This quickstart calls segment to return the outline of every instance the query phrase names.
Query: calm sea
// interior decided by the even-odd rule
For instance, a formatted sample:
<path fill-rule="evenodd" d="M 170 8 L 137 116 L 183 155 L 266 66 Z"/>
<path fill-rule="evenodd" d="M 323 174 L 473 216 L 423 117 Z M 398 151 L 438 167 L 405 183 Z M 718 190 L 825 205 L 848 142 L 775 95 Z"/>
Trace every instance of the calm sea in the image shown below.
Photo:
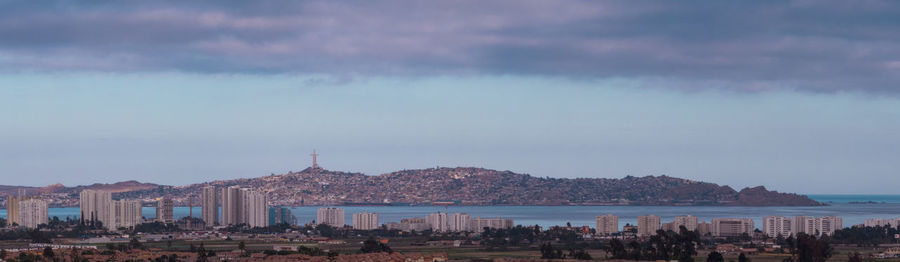
<path fill-rule="evenodd" d="M 738 217 L 754 219 L 756 227 L 761 227 L 761 219 L 769 215 L 792 216 L 800 215 L 817 216 L 835 215 L 843 218 L 843 226 L 857 225 L 870 218 L 900 218 L 900 195 L 809 195 L 813 199 L 831 204 L 829 206 L 811 207 L 704 207 L 688 206 L 684 207 L 662 206 L 451 206 L 447 207 L 427 206 L 399 207 L 395 206 L 375 207 L 345 207 L 346 223 L 352 223 L 352 213 L 365 211 L 379 213 L 380 223 L 399 222 L 402 218 L 421 217 L 434 212 L 467 213 L 474 217 L 500 217 L 514 219 L 516 224 L 549 226 L 570 223 L 575 226 L 594 225 L 594 217 L 601 214 L 614 214 L 619 216 L 620 227 L 628 223 L 635 224 L 637 216 L 649 214 L 661 216 L 663 221 L 671 221 L 673 217 L 683 215 L 697 216 L 701 221 L 709 221 L 713 218 Z M 316 211 L 319 207 L 314 206 L 294 207 L 293 212 L 301 224 L 315 220 Z M 78 218 L 79 208 L 51 208 L 49 212 L 51 216 Z M 189 212 L 188 207 L 175 207 L 176 217 L 186 217 Z M 146 218 L 155 218 L 155 208 L 145 207 L 142 212 Z M 866 202 L 868 201 L 879 202 L 879 204 L 851 204 L 851 202 Z M 195 216 L 200 216 L 200 208 L 195 207 L 193 211 Z M 0 209 L 0 216 L 5 217 L 7 212 Z"/>

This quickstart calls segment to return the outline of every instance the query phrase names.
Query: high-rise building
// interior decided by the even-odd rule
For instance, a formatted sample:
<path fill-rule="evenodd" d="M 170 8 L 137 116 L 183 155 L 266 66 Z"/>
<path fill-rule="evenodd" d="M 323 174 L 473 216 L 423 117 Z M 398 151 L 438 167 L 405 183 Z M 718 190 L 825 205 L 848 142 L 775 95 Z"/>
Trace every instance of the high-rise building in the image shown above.
<path fill-rule="evenodd" d="M 141 210 L 142 206 L 141 201 L 135 200 L 125 200 L 111 201 L 109 221 L 112 223 L 106 225 L 110 229 L 127 228 L 131 228 L 139 224 L 143 223 L 143 219 Z"/>
<path fill-rule="evenodd" d="M 202 201 L 201 206 L 201 219 L 205 222 L 207 226 L 213 226 L 218 225 L 219 215 L 219 203 L 217 195 L 217 188 L 214 186 L 207 186 L 202 188 L 201 201 Z"/>
<path fill-rule="evenodd" d="M 478 229 L 472 227 L 472 219 L 470 215 L 466 213 L 454 213 L 449 216 L 448 221 L 448 227 L 449 231 L 454 232 L 469 232 Z"/>
<path fill-rule="evenodd" d="M 799 233 L 803 233 L 811 235 L 830 235 L 842 228 L 842 218 L 833 216 L 819 217 L 797 216 L 792 219 L 791 223 L 792 229 L 792 233 L 796 234 Z"/>
<path fill-rule="evenodd" d="M 230 186 L 232 187 L 223 188 L 221 194 L 222 211 L 221 224 L 224 225 L 235 225 L 243 223 L 241 214 L 243 213 L 241 202 L 241 188 L 238 186 Z"/>
<path fill-rule="evenodd" d="M 472 227 L 474 228 L 474 232 L 483 232 L 484 228 L 497 229 L 508 229 L 513 227 L 514 223 L 512 219 L 506 219 L 498 217 L 496 218 L 485 218 L 477 217 L 472 220 Z"/>
<path fill-rule="evenodd" d="M 359 213 L 354 213 L 352 217 L 353 221 L 352 221 L 354 229 L 363 230 L 372 230 L 380 228 L 379 219 L 379 215 L 376 213 L 364 212 Z"/>
<path fill-rule="evenodd" d="M 268 226 L 269 221 L 268 216 L 269 212 L 267 204 L 267 198 L 266 193 L 247 188 L 242 188 L 238 186 L 232 186 L 227 188 L 223 188 L 221 193 L 222 201 L 222 214 L 221 225 L 234 225 L 245 224 L 251 227 L 263 227 Z"/>
<path fill-rule="evenodd" d="M 683 225 L 688 231 L 696 231 L 698 224 L 698 218 L 694 216 L 688 215 L 686 216 L 676 216 L 672 223 L 672 227 L 673 227 L 672 231 L 678 232 Z"/>
<path fill-rule="evenodd" d="M 98 222 L 102 223 L 106 228 L 115 229 L 115 227 L 109 227 L 114 223 L 114 219 L 112 220 L 109 218 L 114 218 L 113 214 L 110 209 L 112 205 L 111 192 L 98 190 L 83 190 L 80 194 L 80 201 L 79 205 L 81 218 L 85 223 Z"/>
<path fill-rule="evenodd" d="M 170 197 L 165 197 L 157 201 L 156 212 L 156 221 L 163 223 L 171 224 L 175 222 L 173 210 L 174 210 L 174 203 Z"/>
<path fill-rule="evenodd" d="M 722 236 L 726 237 L 731 236 L 739 236 L 745 233 L 747 234 L 751 234 L 755 228 L 753 220 L 748 218 L 718 218 L 712 220 L 711 227 L 712 232 L 711 232 L 713 236 Z"/>
<path fill-rule="evenodd" d="M 428 223 L 433 231 L 438 232 L 449 232 L 449 214 L 440 212 L 436 212 L 438 213 L 433 213 L 426 216 L 426 223 Z"/>
<path fill-rule="evenodd" d="M 28 198 L 28 199 L 17 201 L 16 207 L 17 225 L 28 228 L 35 228 L 39 225 L 48 223 L 48 204 L 46 200 L 33 198 Z"/>
<path fill-rule="evenodd" d="M 762 230 L 767 236 L 774 237 L 780 236 L 785 237 L 792 235 L 792 224 L 793 220 L 787 217 L 779 216 L 768 216 L 763 219 L 763 226 Z"/>
<path fill-rule="evenodd" d="M 596 216 L 596 234 L 601 235 L 608 235 L 620 232 L 619 231 L 618 226 L 618 217 L 611 214 Z"/>
<path fill-rule="evenodd" d="M 317 224 L 324 224 L 335 227 L 345 227 L 345 214 L 343 209 L 337 208 L 328 207 L 326 208 L 319 208 L 317 212 Z"/>
<path fill-rule="evenodd" d="M 638 229 L 637 236 L 641 237 L 645 236 L 649 236 L 656 235 L 656 231 L 660 229 L 660 217 L 653 215 L 648 215 L 644 216 L 638 216 Z"/>
<path fill-rule="evenodd" d="M 25 195 L 24 190 L 20 190 L 18 196 L 14 195 L 10 195 L 7 199 L 7 225 L 21 224 L 19 220 L 19 210 L 18 206 L 20 201 L 28 199 Z"/>
<path fill-rule="evenodd" d="M 269 212 L 267 204 L 267 197 L 265 193 L 250 189 L 241 189 L 242 204 L 243 206 L 241 215 L 242 217 L 242 222 L 251 227 L 267 227 L 269 221 L 268 216 Z"/>
<path fill-rule="evenodd" d="M 705 236 L 709 234 L 711 235 L 712 230 L 711 227 L 712 227 L 710 223 L 704 221 L 699 223 L 698 224 L 697 231 L 700 236 Z"/>
<path fill-rule="evenodd" d="M 269 225 L 285 224 L 292 225 L 297 225 L 297 220 L 290 209 L 288 207 L 284 207 L 278 206 L 280 207 L 269 207 Z"/>

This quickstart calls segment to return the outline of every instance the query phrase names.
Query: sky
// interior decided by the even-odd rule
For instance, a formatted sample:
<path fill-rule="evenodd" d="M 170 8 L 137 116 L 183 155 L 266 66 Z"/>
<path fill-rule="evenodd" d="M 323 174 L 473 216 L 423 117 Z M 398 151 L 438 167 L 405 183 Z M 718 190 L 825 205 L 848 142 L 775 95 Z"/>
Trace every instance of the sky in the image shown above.
<path fill-rule="evenodd" d="M 543 177 L 606 177 L 666 175 L 730 185 L 736 189 L 760 185 L 780 191 L 816 194 L 896 194 L 900 171 L 900 3 L 889 1 L 530 1 L 263 1 L 44 2 L 0 0 L 0 184 L 42 186 L 57 183 L 73 185 L 129 180 L 174 185 L 299 171 L 310 165 L 310 151 L 320 152 L 319 164 L 328 169 L 375 175 L 403 169 L 467 166 L 513 171 Z"/>

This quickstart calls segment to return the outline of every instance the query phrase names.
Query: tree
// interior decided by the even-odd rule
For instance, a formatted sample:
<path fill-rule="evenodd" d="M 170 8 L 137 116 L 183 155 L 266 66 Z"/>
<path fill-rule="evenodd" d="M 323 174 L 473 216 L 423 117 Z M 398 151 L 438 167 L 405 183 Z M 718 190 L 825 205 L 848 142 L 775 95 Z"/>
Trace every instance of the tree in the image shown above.
<path fill-rule="evenodd" d="M 246 245 L 244 241 L 240 241 L 238 245 L 238 249 L 242 251 L 242 253 L 246 253 Z"/>
<path fill-rule="evenodd" d="M 136 237 L 132 237 L 129 243 L 128 247 L 131 249 L 137 249 L 142 248 L 142 244 L 140 242 Z"/>
<path fill-rule="evenodd" d="M 198 255 L 196 261 L 199 262 L 206 262 L 208 253 L 206 251 L 203 243 L 202 242 L 197 250 Z"/>
<path fill-rule="evenodd" d="M 578 250 L 572 249 L 570 252 L 569 256 L 577 260 L 592 260 L 593 258 L 583 249 L 579 248 Z"/>
<path fill-rule="evenodd" d="M 0 260 L 5 260 L 7 255 L 8 255 L 6 250 L 4 249 L 0 249 Z"/>
<path fill-rule="evenodd" d="M 848 262 L 863 262 L 863 260 L 860 253 L 859 252 L 855 252 L 853 253 L 848 255 Z"/>
<path fill-rule="evenodd" d="M 707 258 L 707 262 L 724 262 L 724 258 L 721 253 L 714 251 L 710 253 L 709 254 Z"/>
<path fill-rule="evenodd" d="M 609 242 L 607 253 L 611 255 L 613 259 L 626 259 L 628 255 L 628 253 L 623 242 L 618 239 L 614 239 Z"/>
<path fill-rule="evenodd" d="M 48 246 L 44 248 L 43 252 L 43 256 L 49 259 L 50 260 L 52 260 L 55 255 L 52 248 L 49 246 Z"/>
<path fill-rule="evenodd" d="M 750 261 L 746 256 L 744 253 L 740 253 L 739 258 L 738 256 L 738 261 L 741 262 L 750 262 Z"/>
<path fill-rule="evenodd" d="M 562 254 L 562 250 L 556 249 L 549 243 L 544 243 L 546 244 L 542 244 L 540 249 L 541 253 L 541 258 L 544 259 L 561 259 L 566 257 Z"/>
<path fill-rule="evenodd" d="M 375 239 L 373 237 L 369 237 L 366 241 L 364 241 L 361 251 L 363 253 L 379 253 L 383 252 L 392 253 L 392 249 L 388 246 L 384 244 L 379 242 Z"/>

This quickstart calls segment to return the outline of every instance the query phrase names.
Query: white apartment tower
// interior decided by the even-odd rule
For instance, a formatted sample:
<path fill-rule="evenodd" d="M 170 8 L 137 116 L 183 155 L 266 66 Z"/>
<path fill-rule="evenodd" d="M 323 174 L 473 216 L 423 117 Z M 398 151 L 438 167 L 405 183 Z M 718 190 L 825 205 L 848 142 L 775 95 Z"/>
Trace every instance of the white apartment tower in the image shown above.
<path fill-rule="evenodd" d="M 619 231 L 618 224 L 618 217 L 611 214 L 596 216 L 596 234 L 601 235 L 608 235 L 620 232 Z"/>
<path fill-rule="evenodd" d="M 797 216 L 792 219 L 792 231 L 794 234 L 801 233 L 812 235 L 830 235 L 842 228 L 842 218 L 833 216 L 819 217 Z"/>
<path fill-rule="evenodd" d="M 683 225 L 688 231 L 696 231 L 698 226 L 698 218 L 694 216 L 689 215 L 685 216 L 676 216 L 672 223 L 673 231 L 678 232 Z"/>
<path fill-rule="evenodd" d="M 427 224 L 429 224 L 432 230 L 436 232 L 447 232 L 450 230 L 449 223 L 449 214 L 440 212 L 427 215 L 425 219 Z"/>
<path fill-rule="evenodd" d="M 97 190 L 83 190 L 80 194 L 80 214 L 82 219 L 85 223 L 89 223 L 92 221 L 102 222 L 105 227 L 114 229 L 116 227 L 110 227 L 110 224 L 114 223 L 114 219 L 110 220 L 113 215 L 110 209 L 112 205 L 112 201 L 110 192 Z"/>
<path fill-rule="evenodd" d="M 472 225 L 476 231 L 473 232 L 480 232 L 484 231 L 484 228 L 499 229 L 508 229 L 513 227 L 514 223 L 512 219 L 504 219 L 499 217 L 495 218 L 485 218 L 477 217 L 471 220 Z"/>
<path fill-rule="evenodd" d="M 265 193 L 250 189 L 242 189 L 241 191 L 242 213 L 240 214 L 242 217 L 241 221 L 251 227 L 264 227 L 268 226 L 268 218 L 269 212 L 267 204 L 267 198 Z"/>
<path fill-rule="evenodd" d="M 653 215 L 648 215 L 644 216 L 638 216 L 638 229 L 637 236 L 641 237 L 645 236 L 649 236 L 656 235 L 656 231 L 660 229 L 660 217 Z"/>
<path fill-rule="evenodd" d="M 785 237 L 792 235 L 792 224 L 793 220 L 789 218 L 780 216 L 768 216 L 763 219 L 763 226 L 762 230 L 767 236 L 774 237 L 780 236 Z"/>
<path fill-rule="evenodd" d="M 456 232 L 467 232 L 473 230 L 471 216 L 465 213 L 454 213 L 449 216 L 448 221 L 448 227 L 449 231 Z"/>
<path fill-rule="evenodd" d="M 712 220 L 711 227 L 711 232 L 713 236 L 739 236 L 745 233 L 751 234 L 755 228 L 753 220 L 748 218 L 718 218 Z"/>
<path fill-rule="evenodd" d="M 170 224 L 175 222 L 174 217 L 174 203 L 170 197 L 164 197 L 157 202 L 156 211 L 156 221 L 163 223 L 167 223 Z"/>
<path fill-rule="evenodd" d="M 243 223 L 241 214 L 243 213 L 241 202 L 241 188 L 238 186 L 230 186 L 232 187 L 223 188 L 221 194 L 222 202 L 222 210 L 221 225 L 235 225 Z"/>
<path fill-rule="evenodd" d="M 268 226 L 268 214 L 267 198 L 264 192 L 260 192 L 252 189 L 242 188 L 238 186 L 232 186 L 227 188 L 223 188 L 221 193 L 222 201 L 222 214 L 221 225 L 234 225 L 245 224 L 251 227 L 263 227 Z"/>
<path fill-rule="evenodd" d="M 217 195 L 217 188 L 214 186 L 207 186 L 203 187 L 201 197 L 201 213 L 202 211 L 201 217 L 207 226 L 213 226 L 217 225 L 219 221 L 218 208 L 219 203 Z"/>
<path fill-rule="evenodd" d="M 354 213 L 352 219 L 354 229 L 363 230 L 372 230 L 380 228 L 379 221 L 379 217 L 377 213 L 363 212 L 361 213 Z"/>
<path fill-rule="evenodd" d="M 343 227 L 345 224 L 345 214 L 343 209 L 337 208 L 328 207 L 326 208 L 319 208 L 317 212 L 317 224 L 324 224 L 335 227 Z"/>
<path fill-rule="evenodd" d="M 18 202 L 16 207 L 17 211 L 17 222 L 20 226 L 28 228 L 35 228 L 39 225 L 48 223 L 49 220 L 48 215 L 48 202 L 42 199 L 31 198 L 19 201 Z"/>
<path fill-rule="evenodd" d="M 131 228 L 139 224 L 143 223 L 143 219 L 141 210 L 142 206 L 141 201 L 135 200 L 120 200 L 116 201 L 111 201 L 110 214 L 109 220 L 112 224 L 108 224 L 107 228 L 111 229 L 126 228 Z"/>

